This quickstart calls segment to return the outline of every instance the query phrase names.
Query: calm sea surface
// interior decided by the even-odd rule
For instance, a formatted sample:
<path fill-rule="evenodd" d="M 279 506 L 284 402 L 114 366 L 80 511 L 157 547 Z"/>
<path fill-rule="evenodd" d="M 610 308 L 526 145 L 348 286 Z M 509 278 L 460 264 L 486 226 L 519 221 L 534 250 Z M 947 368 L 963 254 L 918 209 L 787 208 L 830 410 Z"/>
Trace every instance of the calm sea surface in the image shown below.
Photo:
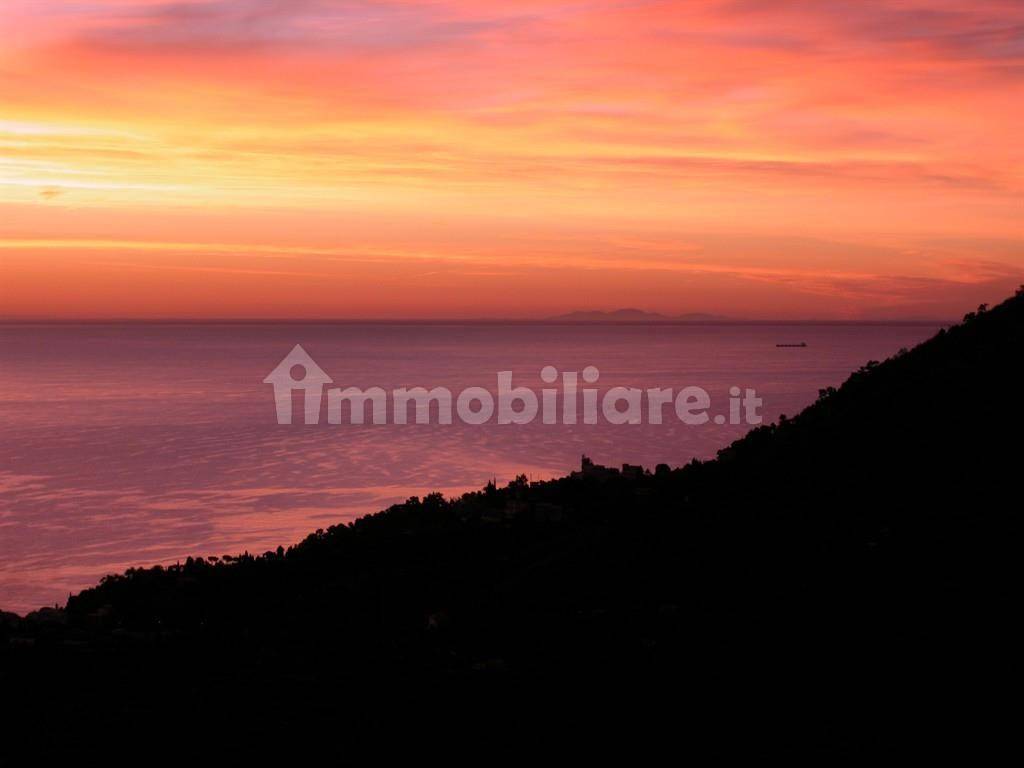
<path fill-rule="evenodd" d="M 298 342 L 341 387 L 446 386 L 456 393 L 469 385 L 496 390 L 497 371 L 512 370 L 514 384 L 541 390 L 540 369 L 548 364 L 566 372 L 592 365 L 601 370 L 597 388 L 703 386 L 714 398 L 710 414 L 726 412 L 729 386 L 754 387 L 763 398 L 766 421 L 797 411 L 814 400 L 819 388 L 838 384 L 868 359 L 881 359 L 932 336 L 936 326 L 641 325 L 190 325 L 7 325 L 0 328 L 0 607 L 20 612 L 60 601 L 109 572 L 203 555 L 262 551 L 299 540 L 307 533 L 436 489 L 451 495 L 523 473 L 540 480 L 576 469 L 584 452 L 601 464 L 682 465 L 694 457 L 709 457 L 746 431 L 746 426 L 683 426 L 667 408 L 664 425 L 528 425 L 332 425 L 276 424 L 272 388 L 261 381 Z M 775 343 L 802 342 L 807 348 L 777 348 Z"/>

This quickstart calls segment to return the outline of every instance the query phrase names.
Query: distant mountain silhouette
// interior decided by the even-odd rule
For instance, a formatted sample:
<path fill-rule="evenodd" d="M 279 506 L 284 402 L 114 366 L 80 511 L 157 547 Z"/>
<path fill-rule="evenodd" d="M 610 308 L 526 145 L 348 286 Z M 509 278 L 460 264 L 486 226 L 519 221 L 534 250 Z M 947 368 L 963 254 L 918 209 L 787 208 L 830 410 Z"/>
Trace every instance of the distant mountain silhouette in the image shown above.
<path fill-rule="evenodd" d="M 673 316 L 631 308 L 624 308 L 612 311 L 576 311 L 550 318 L 550 320 L 580 322 L 599 322 L 603 321 L 632 322 L 685 321 L 700 322 L 710 322 L 727 320 L 725 317 L 704 313 L 687 313 Z"/>
<path fill-rule="evenodd" d="M 78 755 L 96 732 L 150 739 L 186 713 L 195 730 L 207 723 L 220 742 L 262 744 L 271 732 L 295 746 L 308 740 L 348 755 L 361 742 L 378 751 L 422 725 L 447 751 L 483 732 L 496 744 L 531 747 L 541 731 L 570 741 L 572 753 L 604 752 L 614 734 L 630 733 L 628 752 L 634 758 L 656 743 L 689 754 L 700 745 L 716 748 L 873 754 L 904 741 L 950 749 L 958 737 L 979 748 L 970 727 L 1000 723 L 1001 698 L 985 696 L 986 686 L 1007 678 L 1019 601 L 1017 580 L 1022 412 L 1015 399 L 1024 381 L 1024 292 L 992 309 L 983 308 L 914 349 L 864 366 L 801 413 L 755 429 L 710 460 L 675 469 L 600 468 L 585 460 L 579 472 L 558 480 L 531 484 L 525 477 L 451 500 L 433 493 L 350 523 L 317 531 L 295 546 L 258 555 L 189 559 L 169 568 L 133 569 L 69 599 L 66 609 L 0 617 L 0 667 L 6 725 L 18 744 Z M 585 733 L 569 739 L 570 722 L 586 723 Z"/>

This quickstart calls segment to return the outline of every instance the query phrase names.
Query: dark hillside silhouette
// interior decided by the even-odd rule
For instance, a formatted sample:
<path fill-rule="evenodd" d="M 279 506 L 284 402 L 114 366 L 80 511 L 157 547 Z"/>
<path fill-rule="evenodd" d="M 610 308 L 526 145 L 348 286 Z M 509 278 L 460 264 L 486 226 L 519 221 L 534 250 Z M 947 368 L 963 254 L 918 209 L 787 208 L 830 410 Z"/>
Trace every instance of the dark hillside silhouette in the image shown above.
<path fill-rule="evenodd" d="M 1010 624 L 1020 607 L 1016 582 L 1022 421 L 1024 293 L 978 312 L 911 351 L 866 365 L 799 415 L 756 429 L 711 460 L 675 469 L 604 471 L 592 465 L 559 481 L 491 486 L 453 501 L 431 494 L 346 525 L 318 531 L 295 546 L 262 554 L 189 559 L 174 567 L 130 570 L 69 599 L 66 609 L 0 617 L 0 685 L 13 729 L 6 740 L 72 750 L 97 732 L 158 732 L 163 728 L 291 732 L 331 725 L 348 746 L 372 731 L 401 731 L 409 720 L 431 723 L 453 741 L 481 723 L 523 735 L 570 712 L 620 720 L 643 709 L 648 727 L 663 735 L 687 730 L 722 748 L 772 744 L 796 749 L 875 750 L 901 738 L 953 739 L 979 711 L 983 687 L 1005 676 Z"/>

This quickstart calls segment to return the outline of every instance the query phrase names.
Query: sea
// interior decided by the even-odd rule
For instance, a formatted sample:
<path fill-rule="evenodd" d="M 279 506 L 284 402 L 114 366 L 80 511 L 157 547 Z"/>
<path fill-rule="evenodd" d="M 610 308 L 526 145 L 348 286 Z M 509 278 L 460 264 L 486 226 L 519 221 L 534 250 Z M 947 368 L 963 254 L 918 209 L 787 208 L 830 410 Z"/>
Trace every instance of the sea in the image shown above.
<path fill-rule="evenodd" d="M 0 339 L 0 609 L 19 613 L 57 604 L 109 573 L 201 556 L 262 552 L 299 541 L 312 531 L 349 521 L 416 495 L 438 492 L 451 496 L 523 475 L 534 481 L 560 476 L 579 468 L 583 454 L 602 465 L 678 466 L 710 457 L 753 427 L 748 422 L 717 424 L 712 416 L 728 414 L 732 388 L 754 389 L 764 422 L 795 414 L 815 400 L 820 389 L 838 385 L 868 360 L 882 360 L 935 334 L 940 324 L 534 323 L 245 323 L 2 324 Z M 412 423 L 353 424 L 345 410 L 341 424 L 329 424 L 325 401 L 317 424 L 306 424 L 298 391 L 291 424 L 278 424 L 273 385 L 264 381 L 297 346 L 333 381 L 327 387 L 446 388 L 454 395 L 475 386 L 496 394 L 499 372 L 510 372 L 513 387 L 556 389 L 557 423 L 499 424 L 496 416 L 482 424 L 441 424 L 434 410 L 427 424 Z M 563 375 L 597 368 L 597 381 L 578 385 L 597 389 L 600 403 L 611 388 L 703 388 L 712 400 L 706 424 L 683 424 L 669 403 L 657 425 L 645 406 L 641 424 L 611 423 L 599 407 L 597 424 L 582 424 L 582 400 L 576 424 L 562 423 Z M 554 385 L 541 379 L 543 368 L 557 370 Z"/>

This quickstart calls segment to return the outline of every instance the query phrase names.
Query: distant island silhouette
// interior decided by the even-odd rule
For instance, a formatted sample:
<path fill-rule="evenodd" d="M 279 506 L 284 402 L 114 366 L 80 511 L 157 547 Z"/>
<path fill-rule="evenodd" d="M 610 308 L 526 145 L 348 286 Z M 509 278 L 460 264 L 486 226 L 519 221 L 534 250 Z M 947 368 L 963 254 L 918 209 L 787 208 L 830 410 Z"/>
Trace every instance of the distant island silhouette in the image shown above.
<path fill-rule="evenodd" d="M 727 317 L 705 313 L 686 313 L 678 315 L 668 315 L 632 308 L 624 308 L 611 311 L 575 311 L 548 318 L 553 321 L 586 322 L 668 322 L 672 321 L 681 322 L 714 322 L 730 320 Z"/>
<path fill-rule="evenodd" d="M 344 756 L 366 741 L 377 749 L 423 725 L 446 750 L 478 733 L 518 734 L 512 742 L 553 727 L 565 736 L 568 721 L 588 723 L 587 735 L 572 741 L 574 753 L 601 747 L 601 734 L 639 716 L 655 738 L 670 735 L 691 751 L 697 743 L 849 753 L 940 731 L 955 737 L 966 721 L 960 705 L 982 712 L 981 686 L 1005 675 L 1019 595 L 1016 577 L 1019 494 L 1024 288 L 998 307 L 982 307 L 917 347 L 865 365 L 802 412 L 755 429 L 711 459 L 680 466 L 602 468 L 584 457 L 578 472 L 549 482 L 514 481 L 450 499 L 431 493 L 347 524 L 317 530 L 295 546 L 262 553 L 188 558 L 174 566 L 131 569 L 69 598 L 66 606 L 0 617 L 0 677 L 8 751 L 77 755 L 116 723 L 118 739 L 167 739 L 167 728 L 187 715 L 189 733 L 205 729 L 234 745 L 283 738 L 292 750 L 309 741 Z M 929 730 L 917 732 L 907 712 L 923 717 Z"/>

